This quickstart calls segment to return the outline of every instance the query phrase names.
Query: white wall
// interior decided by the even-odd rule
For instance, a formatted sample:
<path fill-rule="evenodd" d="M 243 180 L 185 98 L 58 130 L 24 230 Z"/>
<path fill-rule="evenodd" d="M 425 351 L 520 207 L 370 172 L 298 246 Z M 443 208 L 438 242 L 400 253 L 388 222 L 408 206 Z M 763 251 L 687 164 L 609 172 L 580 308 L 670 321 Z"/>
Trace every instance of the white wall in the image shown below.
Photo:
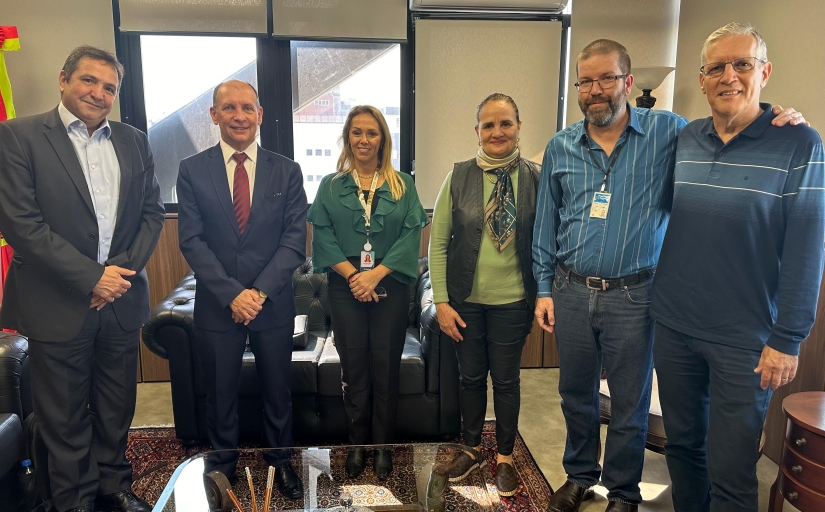
<path fill-rule="evenodd" d="M 570 60 L 570 76 L 568 91 L 567 126 L 583 118 L 577 103 L 575 60 L 577 56 L 586 45 L 596 39 L 605 38 L 617 41 L 627 48 L 631 58 L 632 68 L 658 66 L 676 66 L 680 0 L 572 0 Z M 674 73 L 671 73 L 661 86 L 651 94 L 658 99 L 654 108 L 670 110 L 672 106 Z M 635 97 L 641 95 L 641 91 L 634 87 L 628 99 L 635 107 Z M 685 3 L 691 3 L 695 0 L 686 0 Z"/>
<path fill-rule="evenodd" d="M 85 43 L 115 52 L 112 0 L 0 0 L 0 26 L 17 25 L 21 47 L 20 51 L 6 53 L 5 58 L 12 87 L 15 109 L 18 117 L 39 113 L 54 108 L 59 102 L 58 76 L 66 57 L 71 50 Z M 120 120 L 119 102 L 116 102 L 109 118 Z"/>
<path fill-rule="evenodd" d="M 766 39 L 769 59 L 773 66 L 773 73 L 761 96 L 763 101 L 793 107 L 802 112 L 815 128 L 821 129 L 825 124 L 825 98 L 821 92 L 825 79 L 825 38 L 822 33 L 825 20 L 825 3 L 821 0 L 785 0 L 778 2 L 771 0 L 691 0 L 682 2 L 679 27 L 674 111 L 691 119 L 710 116 L 710 109 L 705 96 L 701 93 L 698 80 L 701 48 L 706 37 L 716 29 L 730 22 L 751 22 Z"/>

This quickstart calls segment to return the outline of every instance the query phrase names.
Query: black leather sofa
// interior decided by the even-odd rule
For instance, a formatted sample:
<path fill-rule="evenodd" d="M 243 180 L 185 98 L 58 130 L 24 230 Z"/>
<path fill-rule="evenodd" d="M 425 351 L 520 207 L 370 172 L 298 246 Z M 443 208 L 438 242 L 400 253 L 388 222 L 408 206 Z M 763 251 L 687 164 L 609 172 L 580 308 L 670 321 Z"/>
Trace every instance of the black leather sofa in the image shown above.
<path fill-rule="evenodd" d="M 397 418 L 397 435 L 400 440 L 449 438 L 458 435 L 460 428 L 458 365 L 452 340 L 442 341 L 434 309 L 426 257 L 419 260 L 419 279 L 411 291 L 408 329 L 401 363 L 400 390 Z M 346 417 L 343 405 L 339 359 L 331 330 L 326 274 L 313 274 L 311 258 L 292 275 L 298 315 L 307 315 L 308 336 L 295 336 L 292 356 L 294 433 L 295 440 L 304 443 L 322 443 L 346 440 Z M 205 394 L 201 382 L 197 347 L 194 341 L 193 314 L 196 279 L 190 272 L 166 298 L 152 310 L 150 321 L 142 327 L 142 340 L 150 350 L 169 361 L 174 419 L 177 437 L 187 442 L 202 442 L 206 441 Z M 239 396 L 239 416 L 241 439 L 256 440 L 260 435 L 262 405 L 253 354 L 248 350 L 244 355 Z"/>
<path fill-rule="evenodd" d="M 0 510 L 16 510 L 22 506 L 22 496 L 18 480 L 18 474 L 21 459 L 24 458 L 25 446 L 22 421 L 32 411 L 31 402 L 30 383 L 28 375 L 28 343 L 25 337 L 15 334 L 0 332 Z"/>

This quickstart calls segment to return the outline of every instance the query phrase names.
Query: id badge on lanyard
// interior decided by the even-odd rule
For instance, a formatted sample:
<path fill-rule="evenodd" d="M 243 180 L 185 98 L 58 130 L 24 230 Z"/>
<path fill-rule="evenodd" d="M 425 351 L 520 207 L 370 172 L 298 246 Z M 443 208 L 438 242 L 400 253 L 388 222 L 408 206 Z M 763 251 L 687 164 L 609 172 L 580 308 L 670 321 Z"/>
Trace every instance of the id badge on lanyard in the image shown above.
<path fill-rule="evenodd" d="M 370 241 L 371 211 L 372 203 L 375 192 L 378 179 L 378 173 L 376 172 L 373 179 L 367 200 L 365 200 L 361 194 L 358 195 L 359 200 L 364 208 L 364 212 L 363 216 L 365 220 L 366 241 L 361 252 L 360 261 L 360 271 L 372 270 L 375 266 L 375 253 L 372 249 Z M 360 183 L 359 188 L 360 191 Z"/>
<path fill-rule="evenodd" d="M 586 141 L 585 143 L 593 165 L 603 172 L 604 176 L 600 190 L 594 193 L 590 211 L 590 218 L 606 219 L 609 211 L 611 197 L 611 193 L 606 191 L 606 186 L 608 178 L 618 157 L 621 150 L 625 143 L 624 141 L 618 145 L 614 151 L 608 166 L 607 170 L 603 169 L 596 159 Z"/>

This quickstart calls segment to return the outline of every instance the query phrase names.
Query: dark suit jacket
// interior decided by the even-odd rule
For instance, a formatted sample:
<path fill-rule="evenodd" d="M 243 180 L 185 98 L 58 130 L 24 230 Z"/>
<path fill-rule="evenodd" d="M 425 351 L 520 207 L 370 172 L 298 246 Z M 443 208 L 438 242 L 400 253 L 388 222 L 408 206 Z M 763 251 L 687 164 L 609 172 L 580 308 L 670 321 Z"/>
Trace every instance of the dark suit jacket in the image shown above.
<path fill-rule="evenodd" d="M 15 252 L 7 279 L 0 317 L 0 324 L 40 341 L 63 341 L 73 339 L 79 332 L 87 315 L 93 289 L 103 274 L 104 266 L 97 262 L 98 244 L 98 226 L 88 186 L 74 148 L 56 109 L 43 114 L 0 122 L 0 230 Z M 145 134 L 125 124 L 110 121 L 112 142 L 119 162 L 121 178 L 116 224 L 107 265 L 121 266 L 139 272 L 130 278 L 131 288 L 111 305 L 121 326 L 124 330 L 136 330 L 149 318 L 148 283 L 144 268 L 159 238 L 165 214 L 154 172 L 153 159 Z"/>
<path fill-rule="evenodd" d="M 197 278 L 194 320 L 196 326 L 210 331 L 227 331 L 235 326 L 229 305 L 244 289 L 256 288 L 269 295 L 262 309 L 248 327 L 252 330 L 263 330 L 293 322 L 295 311 L 292 282 L 292 273 L 306 258 L 306 220 L 307 200 L 303 187 L 303 176 L 299 165 L 290 159 L 258 147 L 258 158 L 250 216 L 244 234 L 240 233 L 230 194 L 226 169 L 220 144 L 181 161 L 177 185 L 180 249 Z"/>

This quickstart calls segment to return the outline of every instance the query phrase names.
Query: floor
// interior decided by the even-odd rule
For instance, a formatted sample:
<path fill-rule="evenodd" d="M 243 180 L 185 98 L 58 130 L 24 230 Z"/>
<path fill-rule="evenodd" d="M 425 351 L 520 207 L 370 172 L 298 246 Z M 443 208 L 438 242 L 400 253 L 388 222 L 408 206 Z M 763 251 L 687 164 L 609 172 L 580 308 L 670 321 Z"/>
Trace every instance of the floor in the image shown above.
<path fill-rule="evenodd" d="M 560 398 L 557 391 L 558 369 L 529 369 L 521 371 L 522 399 L 519 430 L 537 463 L 554 489 L 563 485 L 566 476 L 561 463 L 566 433 L 560 409 Z M 643 502 L 639 508 L 640 512 L 666 512 L 673 511 L 670 492 L 670 483 L 664 456 L 646 451 L 642 488 Z M 138 398 L 133 427 L 144 426 L 170 426 L 173 422 L 170 387 L 168 383 L 143 383 L 138 385 Z M 764 456 L 758 465 L 760 500 L 759 512 L 767 512 L 768 491 L 777 474 L 777 465 Z M 606 506 L 605 489 L 596 488 L 597 497 L 580 507 L 580 512 L 602 512 Z M 491 398 L 488 404 L 488 418 L 494 418 Z M 786 503 L 783 511 L 795 511 L 795 508 Z M 606 427 L 602 426 L 603 439 Z"/>

